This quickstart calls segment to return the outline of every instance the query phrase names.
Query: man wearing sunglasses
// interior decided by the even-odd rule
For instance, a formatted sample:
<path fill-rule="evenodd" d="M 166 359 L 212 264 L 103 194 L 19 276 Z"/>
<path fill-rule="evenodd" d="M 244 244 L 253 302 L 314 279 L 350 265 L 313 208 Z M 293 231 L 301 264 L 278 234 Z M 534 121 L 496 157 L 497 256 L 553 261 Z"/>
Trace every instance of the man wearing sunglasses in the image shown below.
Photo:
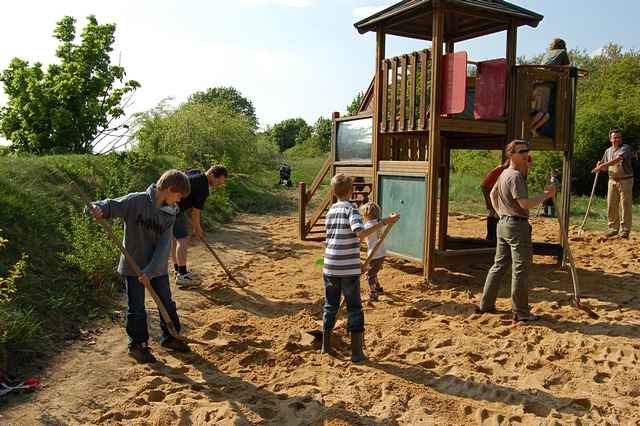
<path fill-rule="evenodd" d="M 495 312 L 495 304 L 502 279 L 511 263 L 512 269 L 511 296 L 513 317 L 515 321 L 533 321 L 540 318 L 531 313 L 528 302 L 528 275 L 531 268 L 532 256 L 531 228 L 528 222 L 529 210 L 541 203 L 546 199 L 554 197 L 557 189 L 552 185 L 545 187 L 544 194 L 529 198 L 526 179 L 530 163 L 529 158 L 529 143 L 523 140 L 514 140 L 506 146 L 506 155 L 509 160 L 509 167 L 501 173 L 490 195 L 492 205 L 500 218 L 497 227 L 497 242 L 494 264 L 490 269 L 485 282 L 479 312 Z"/>

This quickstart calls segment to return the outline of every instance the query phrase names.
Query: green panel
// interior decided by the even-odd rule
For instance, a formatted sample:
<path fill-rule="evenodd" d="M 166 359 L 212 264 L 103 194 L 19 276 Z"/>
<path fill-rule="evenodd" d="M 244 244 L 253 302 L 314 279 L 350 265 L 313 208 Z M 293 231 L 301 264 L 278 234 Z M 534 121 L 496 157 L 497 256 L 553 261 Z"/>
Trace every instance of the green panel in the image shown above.
<path fill-rule="evenodd" d="M 391 176 L 383 175 L 379 178 L 379 199 L 383 217 L 395 212 L 399 212 L 401 216 L 400 221 L 395 224 L 393 229 L 386 239 L 385 244 L 386 249 L 398 254 L 417 259 L 423 259 L 423 254 L 425 227 L 425 178 L 421 177 Z"/>
<path fill-rule="evenodd" d="M 367 117 L 361 119 L 337 122 L 336 153 L 336 161 L 363 160 L 371 160 L 372 132 L 372 117 Z"/>

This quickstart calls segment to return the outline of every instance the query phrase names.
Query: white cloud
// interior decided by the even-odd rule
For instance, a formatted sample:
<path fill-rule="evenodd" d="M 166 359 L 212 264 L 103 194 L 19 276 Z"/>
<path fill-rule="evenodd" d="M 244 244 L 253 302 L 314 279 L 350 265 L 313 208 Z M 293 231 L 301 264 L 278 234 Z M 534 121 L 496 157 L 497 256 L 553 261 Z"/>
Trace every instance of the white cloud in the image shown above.
<path fill-rule="evenodd" d="M 385 6 L 364 6 L 355 8 L 352 12 L 353 16 L 357 18 L 366 18 L 388 7 L 388 5 L 383 5 Z"/>
<path fill-rule="evenodd" d="M 300 8 L 304 8 L 312 6 L 317 0 L 240 0 L 240 4 L 248 6 L 270 6 L 270 5 L 291 7 Z"/>
<path fill-rule="evenodd" d="M 593 58 L 594 57 L 601 56 L 604 52 L 604 48 L 602 47 L 600 48 L 598 48 L 589 53 L 589 56 Z"/>

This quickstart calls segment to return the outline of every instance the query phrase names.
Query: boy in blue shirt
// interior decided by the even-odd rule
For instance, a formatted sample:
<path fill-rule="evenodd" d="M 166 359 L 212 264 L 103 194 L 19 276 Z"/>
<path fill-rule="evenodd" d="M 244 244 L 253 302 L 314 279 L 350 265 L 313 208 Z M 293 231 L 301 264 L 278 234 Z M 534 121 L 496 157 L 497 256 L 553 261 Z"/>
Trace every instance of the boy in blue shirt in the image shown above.
<path fill-rule="evenodd" d="M 168 260 L 171 247 L 173 226 L 178 212 L 177 202 L 190 193 L 190 185 L 187 176 L 178 170 L 169 170 L 164 173 L 155 184 L 150 185 L 145 192 L 132 193 L 116 199 L 107 199 L 91 203 L 91 213 L 94 217 L 107 219 L 119 217 L 124 220 L 124 238 L 123 245 L 143 272 L 139 277 L 128 264 L 124 256 L 120 257 L 117 271 L 125 277 L 128 299 L 128 306 L 126 320 L 126 329 L 129 339 L 129 353 L 138 363 L 151 363 L 157 361 L 148 348 L 149 337 L 145 306 L 145 286 L 151 286 L 159 296 L 178 332 L 181 330 L 175 304 L 172 300 L 168 276 Z M 171 336 L 162 317 L 160 322 L 163 333 L 162 346 L 181 352 L 190 352 L 189 345 Z"/>

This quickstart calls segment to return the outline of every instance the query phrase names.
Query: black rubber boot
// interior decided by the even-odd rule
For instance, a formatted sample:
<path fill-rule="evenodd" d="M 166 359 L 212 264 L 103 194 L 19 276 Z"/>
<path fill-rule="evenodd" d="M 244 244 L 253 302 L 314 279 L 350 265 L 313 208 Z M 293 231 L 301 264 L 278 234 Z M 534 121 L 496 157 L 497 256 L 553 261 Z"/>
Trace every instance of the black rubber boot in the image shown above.
<path fill-rule="evenodd" d="M 324 353 L 328 354 L 332 353 L 331 346 L 331 338 L 332 332 L 333 331 L 329 330 L 327 331 L 323 331 L 322 340 L 322 348 L 321 352 Z"/>
<path fill-rule="evenodd" d="M 351 349 L 352 353 L 351 358 L 352 362 L 357 363 L 362 362 L 366 360 L 366 356 L 364 355 L 363 348 L 363 332 L 352 332 L 351 341 Z"/>

